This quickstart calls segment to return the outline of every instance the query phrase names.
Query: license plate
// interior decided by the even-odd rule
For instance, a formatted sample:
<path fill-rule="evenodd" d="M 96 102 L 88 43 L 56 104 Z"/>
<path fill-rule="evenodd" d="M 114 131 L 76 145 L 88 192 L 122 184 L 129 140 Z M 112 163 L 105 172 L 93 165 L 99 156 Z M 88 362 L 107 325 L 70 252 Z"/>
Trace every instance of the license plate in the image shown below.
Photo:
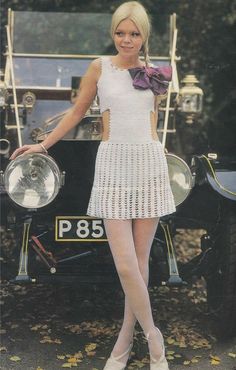
<path fill-rule="evenodd" d="M 86 216 L 57 216 L 55 220 L 55 241 L 75 241 L 86 242 L 97 241 L 95 242 L 103 241 L 107 241 L 104 225 L 102 219 L 96 219 Z"/>

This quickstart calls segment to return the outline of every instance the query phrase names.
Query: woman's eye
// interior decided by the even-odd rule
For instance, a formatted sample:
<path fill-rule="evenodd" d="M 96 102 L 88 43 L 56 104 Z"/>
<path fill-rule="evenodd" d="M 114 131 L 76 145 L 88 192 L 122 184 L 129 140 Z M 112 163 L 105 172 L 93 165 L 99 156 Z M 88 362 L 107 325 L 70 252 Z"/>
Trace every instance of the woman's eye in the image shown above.
<path fill-rule="evenodd" d="M 116 31 L 115 34 L 120 37 L 122 37 L 126 34 L 124 32 L 120 31 Z M 140 35 L 141 34 L 137 32 L 133 32 L 129 35 L 131 35 L 131 37 L 139 37 Z"/>

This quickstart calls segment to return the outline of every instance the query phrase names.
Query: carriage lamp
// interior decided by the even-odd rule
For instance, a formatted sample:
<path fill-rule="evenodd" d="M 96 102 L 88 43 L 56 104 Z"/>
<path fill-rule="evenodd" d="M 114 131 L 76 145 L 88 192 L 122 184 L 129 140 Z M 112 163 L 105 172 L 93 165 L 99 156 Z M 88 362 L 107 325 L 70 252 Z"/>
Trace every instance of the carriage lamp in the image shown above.
<path fill-rule="evenodd" d="M 42 208 L 52 202 L 58 193 L 61 187 L 64 183 L 64 178 L 65 174 L 61 172 L 53 158 L 47 155 L 39 153 L 32 154 L 19 155 L 17 158 L 9 163 L 3 175 L 2 175 L 5 188 L 10 198 L 17 204 L 25 208 L 32 209 Z"/>
<path fill-rule="evenodd" d="M 35 94 L 29 91 L 25 93 L 24 92 L 22 99 L 22 103 L 26 109 L 28 109 L 30 112 L 34 106 L 36 101 L 36 97 Z"/>
<path fill-rule="evenodd" d="M 2 81 L 0 79 L 0 108 L 5 106 L 8 96 L 8 92 L 6 86 L 6 84 Z"/>
<path fill-rule="evenodd" d="M 199 87 L 195 85 L 199 82 L 195 76 L 196 75 L 190 75 L 190 74 L 185 76 L 185 77 L 182 81 L 185 85 L 180 89 L 179 94 L 178 100 L 179 110 L 186 115 L 186 123 L 190 124 L 194 123 L 193 122 L 194 117 L 200 113 L 201 113 L 202 109 L 203 91 L 200 87 Z"/>

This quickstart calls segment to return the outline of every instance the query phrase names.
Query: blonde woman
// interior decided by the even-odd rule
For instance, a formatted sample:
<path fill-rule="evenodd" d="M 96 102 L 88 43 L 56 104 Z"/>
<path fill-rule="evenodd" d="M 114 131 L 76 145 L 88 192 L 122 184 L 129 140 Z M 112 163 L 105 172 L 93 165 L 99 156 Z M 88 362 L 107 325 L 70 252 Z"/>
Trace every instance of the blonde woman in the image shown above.
<path fill-rule="evenodd" d="M 160 217 L 175 211 L 174 201 L 169 182 L 167 166 L 163 148 L 156 133 L 158 97 L 166 92 L 168 82 L 171 78 L 171 67 L 154 67 L 149 65 L 148 50 L 148 42 L 150 31 L 150 22 L 144 6 L 134 0 L 120 5 L 112 16 L 111 33 L 117 52 L 114 56 L 98 58 L 91 63 L 81 83 L 79 95 L 74 105 L 54 130 L 41 144 L 25 145 L 14 152 L 11 158 L 23 153 L 44 152 L 59 140 L 83 118 L 94 98 L 98 94 L 103 121 L 103 136 L 98 149 L 96 161 L 94 182 L 88 207 L 87 215 L 103 218 L 108 241 L 125 295 L 124 320 L 116 342 L 111 354 L 103 370 L 124 370 L 132 348 L 134 328 L 137 319 L 148 341 L 151 370 L 169 370 L 165 355 L 163 336 L 154 323 L 147 286 L 149 273 L 148 264 L 151 246 Z M 139 57 L 144 54 L 144 63 Z"/>

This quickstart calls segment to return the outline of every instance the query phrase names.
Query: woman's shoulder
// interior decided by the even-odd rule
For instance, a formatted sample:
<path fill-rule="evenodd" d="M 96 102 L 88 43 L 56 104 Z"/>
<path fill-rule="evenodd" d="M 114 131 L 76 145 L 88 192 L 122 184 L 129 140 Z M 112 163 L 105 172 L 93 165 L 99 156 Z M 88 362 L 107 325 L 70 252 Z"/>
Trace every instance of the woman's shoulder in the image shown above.
<path fill-rule="evenodd" d="M 91 63 L 90 63 L 86 73 L 87 76 L 95 77 L 96 80 L 98 80 L 100 76 L 101 72 L 101 59 L 99 58 L 97 58 L 93 60 L 92 59 Z"/>
<path fill-rule="evenodd" d="M 90 64 L 89 68 L 91 72 L 97 76 L 97 79 L 99 79 L 102 73 L 105 71 L 109 70 L 109 69 L 111 66 L 110 61 L 110 57 L 108 56 L 100 56 L 102 57 L 95 58 Z"/>
<path fill-rule="evenodd" d="M 90 68 L 94 70 L 95 71 L 99 72 L 100 69 L 101 71 L 101 57 L 97 58 L 93 60 L 92 61 L 90 64 Z"/>

